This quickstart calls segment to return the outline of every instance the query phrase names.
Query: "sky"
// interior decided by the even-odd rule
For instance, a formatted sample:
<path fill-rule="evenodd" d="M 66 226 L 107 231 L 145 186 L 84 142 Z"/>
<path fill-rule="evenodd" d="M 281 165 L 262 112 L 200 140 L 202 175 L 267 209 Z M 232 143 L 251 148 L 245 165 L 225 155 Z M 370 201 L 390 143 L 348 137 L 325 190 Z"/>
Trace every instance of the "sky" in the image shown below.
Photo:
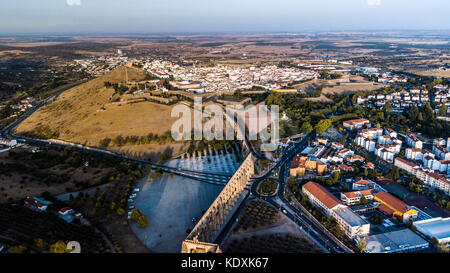
<path fill-rule="evenodd" d="M 342 31 L 407 30 L 450 30 L 450 0 L 0 0 L 0 35 L 17 34 L 138 34 L 171 33 L 278 32 Z"/>

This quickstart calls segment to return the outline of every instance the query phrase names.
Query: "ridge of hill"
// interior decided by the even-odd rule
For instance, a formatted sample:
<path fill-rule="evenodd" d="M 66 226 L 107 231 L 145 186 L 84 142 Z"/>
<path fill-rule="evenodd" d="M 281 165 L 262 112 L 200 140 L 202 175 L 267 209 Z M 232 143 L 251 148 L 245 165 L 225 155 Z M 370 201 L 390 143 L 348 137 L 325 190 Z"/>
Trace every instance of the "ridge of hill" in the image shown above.
<path fill-rule="evenodd" d="M 120 67 L 102 76 L 70 89 L 61 94 L 54 102 L 41 108 L 19 125 L 15 133 L 49 139 L 58 139 L 70 142 L 99 147 L 102 140 L 107 139 L 113 140 L 119 136 L 123 137 L 132 136 L 143 137 L 151 134 L 160 136 L 170 131 L 172 123 L 178 118 L 171 118 L 171 106 L 164 105 L 144 100 L 137 103 L 124 102 L 119 101 L 113 102 L 118 99 L 114 89 L 105 87 L 105 82 L 125 84 L 127 75 L 130 82 L 144 80 L 147 76 L 146 71 L 132 67 Z M 110 145 L 108 149 L 126 154 L 136 155 L 148 159 L 157 160 L 162 153 L 182 151 L 187 145 L 182 142 L 165 143 L 122 146 Z"/>

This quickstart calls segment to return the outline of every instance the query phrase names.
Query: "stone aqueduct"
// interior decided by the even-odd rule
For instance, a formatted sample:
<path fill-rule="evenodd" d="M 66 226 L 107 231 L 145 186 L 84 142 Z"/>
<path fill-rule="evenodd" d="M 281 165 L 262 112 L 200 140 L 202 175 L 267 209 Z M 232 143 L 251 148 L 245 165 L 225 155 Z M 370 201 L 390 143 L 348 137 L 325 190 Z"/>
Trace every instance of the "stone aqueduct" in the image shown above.
<path fill-rule="evenodd" d="M 228 221 L 227 217 L 232 215 L 231 211 L 239 206 L 239 205 L 248 193 L 246 188 L 250 179 L 254 173 L 254 161 L 250 152 L 216 199 L 202 217 L 188 236 L 182 243 L 182 253 L 214 253 L 221 252 L 219 245 L 215 244 L 214 241 L 220 233 L 221 229 L 225 226 Z"/>

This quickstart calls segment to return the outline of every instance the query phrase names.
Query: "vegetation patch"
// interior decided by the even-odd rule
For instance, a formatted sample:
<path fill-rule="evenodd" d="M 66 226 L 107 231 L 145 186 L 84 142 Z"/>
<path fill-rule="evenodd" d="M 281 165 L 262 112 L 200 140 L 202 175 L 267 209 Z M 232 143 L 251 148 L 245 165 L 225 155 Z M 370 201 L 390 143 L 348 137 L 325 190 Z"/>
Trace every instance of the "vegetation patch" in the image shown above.
<path fill-rule="evenodd" d="M 279 184 L 276 182 L 272 180 L 265 180 L 261 182 L 260 183 L 258 187 L 258 193 L 262 195 L 269 196 L 274 195 L 277 191 Z"/>

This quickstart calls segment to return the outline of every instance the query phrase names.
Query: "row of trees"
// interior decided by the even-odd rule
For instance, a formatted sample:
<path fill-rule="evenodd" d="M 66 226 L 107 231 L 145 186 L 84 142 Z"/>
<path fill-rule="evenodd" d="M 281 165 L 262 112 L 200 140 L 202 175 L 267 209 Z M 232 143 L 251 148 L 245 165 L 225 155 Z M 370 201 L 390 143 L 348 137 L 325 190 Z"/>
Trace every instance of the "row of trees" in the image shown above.
<path fill-rule="evenodd" d="M 162 144 L 175 142 L 174 141 L 171 134 L 167 133 L 161 135 L 155 134 L 150 133 L 149 135 L 138 137 L 140 136 L 128 136 L 124 137 L 120 135 L 112 139 L 108 138 L 101 139 L 99 143 L 101 147 L 107 147 L 111 145 L 111 143 L 116 146 L 134 145 L 155 144 Z"/>

